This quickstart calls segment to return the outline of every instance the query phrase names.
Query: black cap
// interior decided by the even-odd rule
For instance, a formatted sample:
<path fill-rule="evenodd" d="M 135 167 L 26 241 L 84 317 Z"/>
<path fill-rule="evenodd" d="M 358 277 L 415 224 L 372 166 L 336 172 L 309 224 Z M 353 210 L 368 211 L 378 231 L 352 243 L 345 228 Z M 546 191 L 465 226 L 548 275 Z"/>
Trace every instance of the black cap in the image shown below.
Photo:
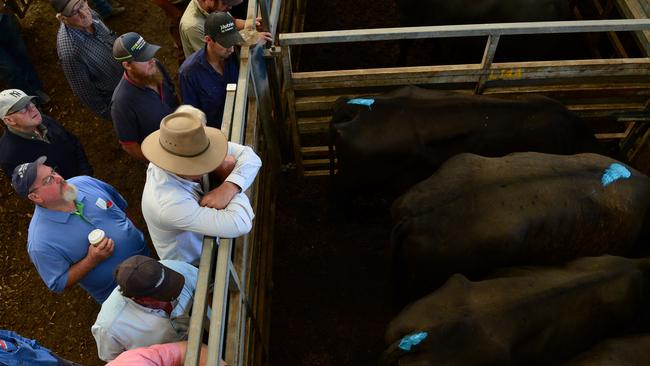
<path fill-rule="evenodd" d="M 115 41 L 113 47 L 113 55 L 116 60 L 121 61 L 128 61 L 145 62 L 152 59 L 160 48 L 160 46 L 148 43 L 137 33 L 133 32 L 129 32 L 118 37 Z"/>
<path fill-rule="evenodd" d="M 223 12 L 216 12 L 208 14 L 204 28 L 205 35 L 208 35 L 213 41 L 218 42 L 222 47 L 229 48 L 235 45 L 240 45 L 244 44 L 244 40 L 235 26 L 234 20 L 230 14 Z"/>

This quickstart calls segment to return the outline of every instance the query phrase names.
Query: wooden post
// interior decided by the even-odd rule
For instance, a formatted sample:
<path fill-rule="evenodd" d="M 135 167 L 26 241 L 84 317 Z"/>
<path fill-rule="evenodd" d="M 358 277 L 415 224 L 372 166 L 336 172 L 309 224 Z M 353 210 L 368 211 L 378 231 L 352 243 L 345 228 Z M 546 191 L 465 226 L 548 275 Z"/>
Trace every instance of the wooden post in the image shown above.
<path fill-rule="evenodd" d="M 488 37 L 481 64 L 481 73 L 477 82 L 475 89 L 475 94 L 482 94 L 484 89 L 486 80 L 492 64 L 497 47 L 499 42 L 500 36 L 498 35 L 489 35 Z"/>

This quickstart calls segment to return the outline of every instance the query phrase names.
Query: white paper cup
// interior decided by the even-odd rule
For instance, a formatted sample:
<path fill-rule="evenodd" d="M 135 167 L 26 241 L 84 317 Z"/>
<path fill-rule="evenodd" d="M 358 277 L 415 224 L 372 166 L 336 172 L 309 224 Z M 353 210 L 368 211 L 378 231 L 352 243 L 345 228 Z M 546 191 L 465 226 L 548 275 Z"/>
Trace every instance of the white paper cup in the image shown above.
<path fill-rule="evenodd" d="M 99 229 L 93 229 L 88 235 L 88 240 L 93 246 L 97 246 L 105 237 L 105 233 L 103 230 Z"/>

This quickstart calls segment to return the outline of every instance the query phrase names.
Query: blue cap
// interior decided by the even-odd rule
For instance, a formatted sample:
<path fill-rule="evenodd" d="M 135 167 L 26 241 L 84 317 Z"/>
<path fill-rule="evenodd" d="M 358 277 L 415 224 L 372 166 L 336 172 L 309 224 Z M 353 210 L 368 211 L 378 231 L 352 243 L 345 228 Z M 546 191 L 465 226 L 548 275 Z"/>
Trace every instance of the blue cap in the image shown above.
<path fill-rule="evenodd" d="M 41 156 L 33 162 L 29 163 L 25 163 L 17 166 L 14 170 L 12 176 L 12 185 L 16 192 L 23 197 L 27 197 L 29 193 L 31 187 L 36 179 L 37 175 L 37 168 L 45 162 L 47 158 L 46 156 Z"/>

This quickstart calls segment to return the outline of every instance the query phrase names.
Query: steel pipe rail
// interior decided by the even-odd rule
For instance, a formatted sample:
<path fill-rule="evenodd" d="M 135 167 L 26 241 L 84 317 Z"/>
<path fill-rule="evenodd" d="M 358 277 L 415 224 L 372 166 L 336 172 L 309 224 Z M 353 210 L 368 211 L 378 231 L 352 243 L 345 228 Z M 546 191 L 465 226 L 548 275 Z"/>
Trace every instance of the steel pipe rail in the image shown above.
<path fill-rule="evenodd" d="M 481 36 L 564 33 L 603 32 L 608 31 L 633 31 L 650 30 L 650 19 L 618 19 L 614 20 L 555 21 L 551 22 L 531 22 L 455 25 L 387 28 L 295 33 L 279 35 L 280 46 L 335 43 L 379 41 L 410 39 L 439 38 Z"/>

